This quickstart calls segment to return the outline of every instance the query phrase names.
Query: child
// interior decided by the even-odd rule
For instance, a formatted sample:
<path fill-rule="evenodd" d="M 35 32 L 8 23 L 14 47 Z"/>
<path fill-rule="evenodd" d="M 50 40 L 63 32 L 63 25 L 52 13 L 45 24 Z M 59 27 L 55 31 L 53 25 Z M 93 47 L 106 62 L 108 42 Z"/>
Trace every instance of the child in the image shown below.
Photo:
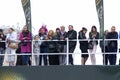
<path fill-rule="evenodd" d="M 35 65 L 38 66 L 39 64 L 39 59 L 40 47 L 40 42 L 39 35 L 35 35 L 33 43 L 33 50 L 35 61 Z"/>

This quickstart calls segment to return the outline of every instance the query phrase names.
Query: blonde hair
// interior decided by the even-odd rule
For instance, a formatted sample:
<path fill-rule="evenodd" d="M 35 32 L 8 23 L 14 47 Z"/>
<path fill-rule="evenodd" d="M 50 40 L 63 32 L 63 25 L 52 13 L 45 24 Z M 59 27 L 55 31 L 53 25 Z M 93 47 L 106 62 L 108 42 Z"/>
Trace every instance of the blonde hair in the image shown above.
<path fill-rule="evenodd" d="M 52 30 L 49 30 L 48 33 L 49 36 L 54 36 L 55 34 L 56 33 Z"/>

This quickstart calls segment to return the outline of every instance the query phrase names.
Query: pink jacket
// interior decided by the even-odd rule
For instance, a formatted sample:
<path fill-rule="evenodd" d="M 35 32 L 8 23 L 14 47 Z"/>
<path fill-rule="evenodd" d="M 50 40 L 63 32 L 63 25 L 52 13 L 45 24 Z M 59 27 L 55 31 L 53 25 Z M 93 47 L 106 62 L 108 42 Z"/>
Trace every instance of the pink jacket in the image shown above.
<path fill-rule="evenodd" d="M 21 53 L 31 53 L 32 51 L 32 49 L 31 42 L 27 42 L 25 46 L 23 45 L 22 44 L 23 39 L 24 41 L 23 37 L 24 38 L 22 33 L 21 31 L 19 38 L 19 39 L 21 42 Z M 29 31 L 28 36 L 26 40 L 27 41 L 33 40 L 32 39 L 32 37 L 30 32 Z"/>

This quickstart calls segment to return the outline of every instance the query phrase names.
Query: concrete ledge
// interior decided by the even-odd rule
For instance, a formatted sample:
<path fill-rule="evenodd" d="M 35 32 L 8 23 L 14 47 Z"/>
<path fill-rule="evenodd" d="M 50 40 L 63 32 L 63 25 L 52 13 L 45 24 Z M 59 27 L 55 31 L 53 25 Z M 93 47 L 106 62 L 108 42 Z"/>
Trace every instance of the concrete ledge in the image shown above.
<path fill-rule="evenodd" d="M 9 67 L 5 66 L 7 67 L 0 67 L 0 80 L 120 80 L 120 66 L 98 66 L 88 65 L 86 66 L 37 66 L 39 67 L 35 66 L 30 66 L 32 67 L 24 66 Z"/>

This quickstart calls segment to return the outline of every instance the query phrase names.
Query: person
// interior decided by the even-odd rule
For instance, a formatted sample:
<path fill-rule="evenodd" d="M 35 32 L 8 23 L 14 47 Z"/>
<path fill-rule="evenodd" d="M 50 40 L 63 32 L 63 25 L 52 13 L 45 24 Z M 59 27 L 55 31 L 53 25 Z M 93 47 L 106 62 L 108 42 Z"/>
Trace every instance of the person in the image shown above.
<path fill-rule="evenodd" d="M 40 46 L 40 53 L 46 53 L 46 46 L 47 46 L 45 41 L 43 41 L 41 40 L 45 40 L 45 36 L 47 36 L 46 31 L 45 33 L 45 28 L 41 28 L 39 33 L 40 43 L 41 43 Z M 43 57 L 44 65 L 48 65 L 47 56 L 48 55 L 40 55 L 39 58 L 39 65 L 42 65 L 42 59 Z"/>
<path fill-rule="evenodd" d="M 47 41 L 47 52 L 50 53 L 58 53 L 57 49 L 57 45 L 56 41 L 54 41 L 52 40 L 56 40 L 55 33 L 53 30 L 49 30 L 48 33 L 47 37 L 45 39 L 50 41 Z M 59 65 L 59 56 L 57 55 L 52 55 L 54 54 L 48 56 L 49 58 L 49 65 Z"/>
<path fill-rule="evenodd" d="M 97 32 L 97 30 L 96 26 L 92 26 L 91 31 L 89 34 L 89 39 L 91 39 L 90 42 L 91 44 L 92 42 L 93 48 L 89 49 L 90 56 L 92 65 L 96 65 L 96 60 L 95 55 L 97 48 L 98 42 L 99 41 L 94 39 L 99 39 L 99 32 Z M 88 46 L 89 46 L 89 45 L 88 44 Z"/>
<path fill-rule="evenodd" d="M 5 43 L 6 37 L 3 32 L 3 29 L 0 29 L 0 54 L 5 54 L 6 44 Z M 4 61 L 4 55 L 0 55 L 0 66 L 2 66 Z"/>
<path fill-rule="evenodd" d="M 82 59 L 81 60 L 81 64 L 84 65 L 85 65 L 87 60 L 89 56 L 90 55 L 86 54 L 87 52 L 88 54 L 88 41 L 79 41 L 80 45 L 80 49 L 82 53 L 84 53 L 86 53 L 81 55 Z M 86 35 L 85 35 L 87 31 L 87 30 L 84 26 L 81 31 L 80 31 L 78 35 L 78 39 L 83 40 L 81 39 L 86 39 Z"/>
<path fill-rule="evenodd" d="M 25 25 L 23 28 L 22 32 L 20 32 L 19 40 L 21 41 L 21 54 L 30 54 L 28 55 L 22 55 L 22 65 L 31 65 L 29 64 L 30 58 L 30 57 L 32 49 L 31 43 L 32 37 L 31 33 L 28 29 L 28 26 Z"/>
<path fill-rule="evenodd" d="M 105 30 L 104 35 L 104 42 L 103 40 L 101 41 L 100 42 L 100 46 L 102 53 L 106 53 L 104 54 L 103 55 L 103 65 L 108 65 L 108 58 L 109 60 L 108 51 L 108 40 L 107 42 L 106 38 L 109 32 L 108 30 Z"/>
<path fill-rule="evenodd" d="M 44 24 L 40 27 L 39 32 L 40 33 L 42 28 L 43 29 L 44 29 L 47 36 L 48 31 L 47 26 Z"/>
<path fill-rule="evenodd" d="M 58 32 L 57 37 L 58 40 L 61 40 L 58 42 L 59 46 L 59 53 L 65 53 L 67 52 L 67 44 L 65 40 L 66 36 L 67 36 L 67 32 L 65 31 L 65 27 L 63 26 L 60 27 L 60 32 Z M 60 65 L 66 65 L 66 55 L 64 54 L 63 55 L 59 55 L 59 60 L 60 62 L 59 61 Z"/>
<path fill-rule="evenodd" d="M 120 30 L 119 32 L 119 40 L 120 38 Z M 119 54 L 120 52 L 120 47 L 119 49 Z M 119 58 L 119 60 L 120 60 L 120 59 Z"/>
<path fill-rule="evenodd" d="M 61 42 L 59 38 L 60 37 L 60 32 L 62 31 L 60 30 L 59 26 L 58 28 L 56 28 L 56 30 L 55 30 L 55 35 L 54 36 L 55 39 L 57 39 L 57 41 L 55 41 L 57 47 L 57 51 L 58 53 L 61 53 L 60 49 L 61 49 L 61 45 L 59 44 Z M 60 56 L 61 54 L 57 56 Z M 59 62 L 59 63 L 61 63 Z M 59 60 L 60 61 L 60 60 Z"/>
<path fill-rule="evenodd" d="M 119 40 L 120 38 L 120 31 L 119 33 Z"/>
<path fill-rule="evenodd" d="M 61 29 L 60 31 L 60 28 L 56 28 L 56 30 L 55 35 L 60 33 Z"/>
<path fill-rule="evenodd" d="M 17 55 L 16 67 L 17 66 L 23 65 L 22 64 L 22 60 L 21 55 Z M 16 54 L 20 54 L 21 52 L 21 45 L 19 41 L 18 46 L 18 47 L 16 51 Z"/>
<path fill-rule="evenodd" d="M 120 38 L 120 30 L 119 32 L 119 40 Z M 119 66 L 120 64 L 120 58 L 119 60 Z M 120 47 L 118 51 L 119 51 L 120 54 Z"/>
<path fill-rule="evenodd" d="M 108 54 L 109 58 L 109 61 L 110 65 L 115 65 L 116 63 L 116 61 L 117 57 L 115 53 L 117 53 L 117 48 L 118 44 L 117 40 L 112 40 L 108 41 L 108 52 L 113 53 L 115 54 Z M 111 27 L 111 32 L 109 32 L 106 38 L 109 39 L 118 39 L 118 33 L 116 31 L 116 27 L 114 26 Z"/>
<path fill-rule="evenodd" d="M 40 43 L 41 45 L 39 35 L 35 35 L 34 37 L 33 46 L 33 52 L 35 55 L 34 54 L 35 61 L 35 65 L 38 66 L 39 66 L 39 59 L 40 47 Z"/>
<path fill-rule="evenodd" d="M 16 61 L 15 56 L 16 52 L 16 48 L 14 48 L 10 47 L 10 44 L 15 43 L 16 43 L 17 39 L 17 34 L 13 28 L 9 28 L 8 31 L 7 38 L 6 36 L 7 46 L 7 54 L 11 54 L 9 55 L 8 56 L 8 60 L 9 66 L 15 66 L 15 59 Z"/>
<path fill-rule="evenodd" d="M 69 41 L 69 53 L 73 53 L 76 47 L 76 45 L 77 41 L 73 41 L 71 40 L 77 39 L 77 32 L 73 29 L 73 25 L 70 25 L 68 26 L 69 30 L 67 33 L 67 37 Z M 70 65 L 74 65 L 73 60 L 72 54 L 69 54 L 69 63 Z"/>

